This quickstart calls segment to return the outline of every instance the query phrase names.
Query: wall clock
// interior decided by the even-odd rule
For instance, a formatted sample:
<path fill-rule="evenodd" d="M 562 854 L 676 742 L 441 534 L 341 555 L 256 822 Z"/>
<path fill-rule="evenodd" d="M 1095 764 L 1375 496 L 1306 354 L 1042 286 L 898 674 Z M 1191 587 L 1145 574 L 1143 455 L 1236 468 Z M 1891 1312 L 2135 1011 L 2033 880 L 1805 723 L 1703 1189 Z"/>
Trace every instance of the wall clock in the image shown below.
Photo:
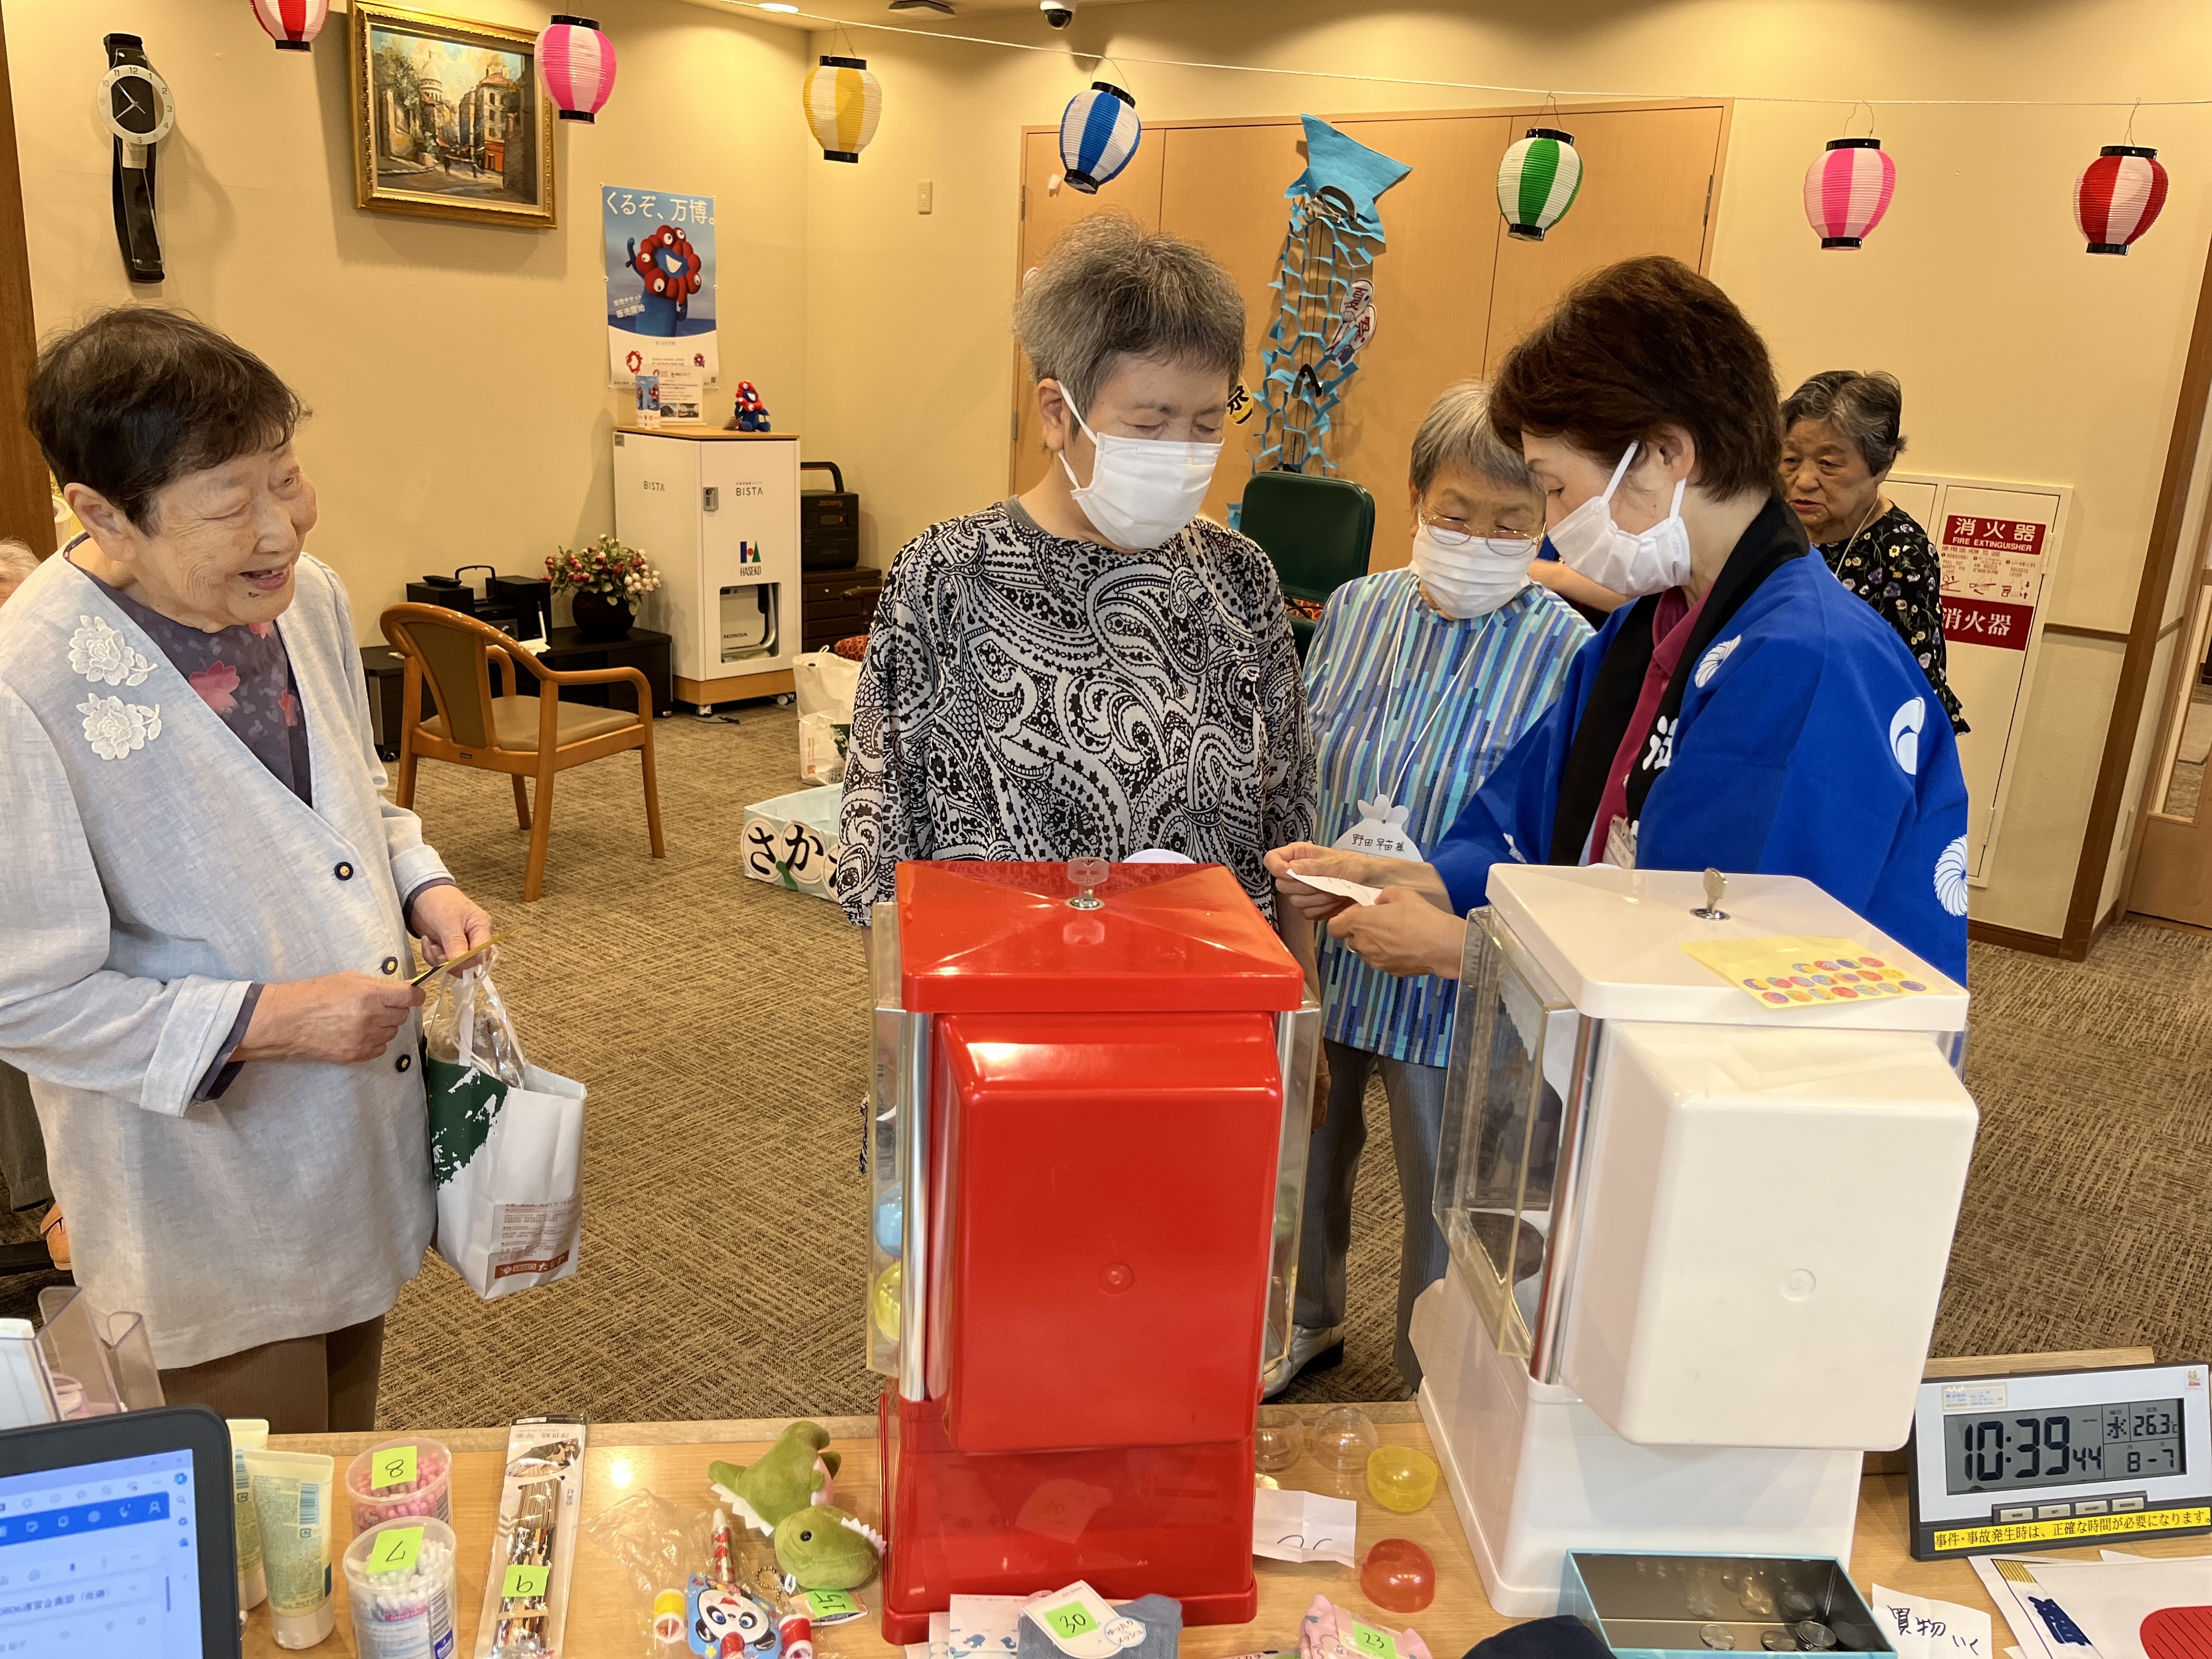
<path fill-rule="evenodd" d="M 131 282 L 153 283 L 165 280 L 155 216 L 156 145 L 174 126 L 174 103 L 169 86 L 147 60 L 140 36 L 112 33 L 102 40 L 110 66 L 100 84 L 102 113 L 112 137 L 112 197 L 118 242 Z"/>

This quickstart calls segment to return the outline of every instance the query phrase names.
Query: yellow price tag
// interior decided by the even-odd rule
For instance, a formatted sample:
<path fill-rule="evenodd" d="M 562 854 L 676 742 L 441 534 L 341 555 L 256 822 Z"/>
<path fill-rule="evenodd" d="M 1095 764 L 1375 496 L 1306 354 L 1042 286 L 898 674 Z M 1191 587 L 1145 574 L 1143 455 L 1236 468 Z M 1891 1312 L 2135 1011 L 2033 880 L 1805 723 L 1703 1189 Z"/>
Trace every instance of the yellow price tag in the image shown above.
<path fill-rule="evenodd" d="M 546 1595 L 550 1576 L 550 1565 L 515 1565 L 506 1568 L 502 1582 L 502 1599 L 543 1598 Z"/>
<path fill-rule="evenodd" d="M 402 1486 L 411 1486 L 418 1478 L 418 1450 L 414 1444 L 379 1449 L 371 1455 L 371 1486 L 373 1491 L 381 1492 Z"/>
<path fill-rule="evenodd" d="M 368 1559 L 368 1571 L 374 1574 L 410 1571 L 416 1568 L 424 1540 L 424 1528 L 417 1525 L 388 1529 L 375 1534 Z"/>

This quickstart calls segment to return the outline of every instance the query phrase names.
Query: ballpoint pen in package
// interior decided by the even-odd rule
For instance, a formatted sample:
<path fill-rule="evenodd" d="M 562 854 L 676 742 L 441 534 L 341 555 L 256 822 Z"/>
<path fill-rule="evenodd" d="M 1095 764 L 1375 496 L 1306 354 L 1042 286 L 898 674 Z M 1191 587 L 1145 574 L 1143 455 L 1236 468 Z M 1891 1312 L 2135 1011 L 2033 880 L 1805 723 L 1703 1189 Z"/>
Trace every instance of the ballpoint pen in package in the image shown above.
<path fill-rule="evenodd" d="M 562 1650 L 583 1486 L 586 1424 L 581 1418 L 537 1417 L 518 1419 L 511 1425 L 492 1555 L 475 1650 L 475 1659 L 556 1659 Z"/>

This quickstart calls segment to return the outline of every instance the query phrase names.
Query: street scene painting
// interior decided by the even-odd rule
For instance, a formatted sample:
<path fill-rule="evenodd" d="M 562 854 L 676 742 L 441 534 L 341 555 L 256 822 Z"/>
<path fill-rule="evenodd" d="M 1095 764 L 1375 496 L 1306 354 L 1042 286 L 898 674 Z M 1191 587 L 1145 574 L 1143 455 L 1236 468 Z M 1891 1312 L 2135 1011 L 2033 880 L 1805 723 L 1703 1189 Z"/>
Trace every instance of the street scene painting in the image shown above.
<path fill-rule="evenodd" d="M 364 209 L 545 227 L 555 223 L 551 136 L 535 68 L 535 37 L 525 31 L 362 2 L 351 12 L 357 201 Z"/>

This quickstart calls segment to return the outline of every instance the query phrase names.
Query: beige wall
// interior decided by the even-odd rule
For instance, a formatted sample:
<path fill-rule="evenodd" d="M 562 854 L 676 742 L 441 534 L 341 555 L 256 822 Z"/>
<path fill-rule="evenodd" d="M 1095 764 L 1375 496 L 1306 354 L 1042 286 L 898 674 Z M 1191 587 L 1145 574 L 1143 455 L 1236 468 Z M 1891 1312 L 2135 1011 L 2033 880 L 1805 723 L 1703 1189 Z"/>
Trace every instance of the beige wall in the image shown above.
<path fill-rule="evenodd" d="M 1902 178 L 1891 219 L 1859 255 L 1820 253 L 1797 206 L 1801 173 L 1854 97 L 2191 97 L 2191 69 L 2212 52 L 2212 15 L 2178 0 L 2057 0 L 2033 9 L 1843 0 L 1682 0 L 1680 4 L 1176 0 L 1087 10 L 1066 36 L 1048 35 L 1030 11 L 963 15 L 958 27 L 1048 46 L 1036 53 L 853 30 L 885 86 L 882 131 L 858 167 L 821 163 L 793 108 L 808 37 L 726 10 L 671 0 L 603 0 L 600 17 L 622 49 L 622 83 L 597 127 L 560 130 L 563 228 L 542 234 L 368 215 L 353 208 L 341 18 L 308 61 L 272 52 L 242 6 L 198 0 L 10 0 L 5 19 L 15 76 L 38 323 L 46 330 L 127 295 L 108 222 L 106 143 L 92 101 L 105 30 L 137 30 L 179 97 L 179 129 L 162 150 L 167 302 L 187 306 L 264 352 L 319 410 L 302 442 L 324 497 L 315 548 L 345 574 L 365 620 L 411 574 L 480 559 L 527 570 L 554 544 L 611 527 L 595 187 L 604 182 L 678 185 L 718 197 L 724 361 L 862 492 L 868 556 L 880 564 L 924 524 L 994 498 L 1006 485 L 1020 125 L 1050 122 L 1096 67 L 1072 50 L 1112 51 L 1153 118 L 1474 106 L 1522 101 L 1514 94 L 1165 68 L 1140 60 L 1168 56 L 1389 76 L 1505 81 L 1593 93 L 1801 95 L 1838 100 L 1826 107 L 1740 101 L 1722 191 L 1713 270 L 1769 334 L 1786 380 L 1838 364 L 1888 367 L 1905 379 L 1913 469 L 2075 486 L 2070 540 L 2049 615 L 2062 624 L 2124 629 L 2130 615 L 2212 212 L 2199 177 L 2212 111 L 2144 111 L 2134 133 L 2173 162 L 2177 187 L 2159 229 L 2125 260 L 2085 257 L 2067 210 L 2072 176 L 2126 118 L 2107 110 L 1883 109 L 1878 125 Z M 1993 882 L 1974 902 L 1981 919 L 2049 935 L 2061 931 L 2119 664 L 2117 647 L 2054 636 L 2043 657 Z M 469 15 L 535 24 L 543 5 L 466 0 Z M 915 185 L 933 183 L 935 212 L 915 213 Z"/>
<path fill-rule="evenodd" d="M 335 15 L 311 57 L 276 52 L 241 0 L 9 0 L 4 15 L 14 80 L 37 322 L 42 333 L 131 296 L 111 229 L 109 143 L 94 97 L 107 31 L 137 32 L 177 97 L 178 129 L 160 149 L 160 214 L 168 281 L 144 297 L 189 309 L 259 351 L 313 406 L 301 447 L 320 494 L 321 521 L 309 544 L 347 580 L 364 638 L 409 577 L 478 562 L 529 574 L 554 547 L 611 530 L 610 428 L 598 189 L 601 183 L 682 189 L 717 198 L 721 351 L 727 377 L 754 379 L 781 422 L 804 422 L 805 129 L 792 114 L 806 43 L 795 31 L 722 19 L 676 0 L 602 0 L 595 14 L 620 43 L 619 82 L 596 125 L 556 124 L 560 228 L 546 232 L 400 217 L 356 210 L 349 138 L 346 16 Z M 536 28 L 548 8 L 523 0 L 462 0 L 456 15 Z"/>
<path fill-rule="evenodd" d="M 2087 257 L 2070 219 L 2070 183 L 2100 144 L 2119 141 L 2125 110 L 1882 109 L 1876 129 L 1899 165 L 1900 188 L 1888 220 L 1861 253 L 1821 253 L 1799 206 L 1801 174 L 1856 98 L 2179 99 L 2199 94 L 2190 68 L 2212 52 L 2212 13 L 2179 0 L 2072 0 L 2016 9 L 1858 0 L 1682 0 L 1682 3 L 1341 3 L 1341 0 L 1165 2 L 1087 10 L 1057 43 L 1027 13 L 963 16 L 959 29 L 1062 48 L 1041 54 L 853 31 L 885 86 L 883 130 L 862 165 L 810 174 L 810 453 L 838 455 L 864 496 L 877 562 L 926 523 L 985 502 L 1005 488 L 1011 365 L 1006 318 L 1016 276 L 1018 127 L 1052 121 L 1094 68 L 1070 47 L 1115 53 L 1144 112 L 1160 118 L 1449 107 L 1520 101 L 1511 94 L 1163 68 L 1139 60 L 1166 57 L 1628 94 L 1796 95 L 1838 100 L 1823 107 L 1742 100 L 1735 106 L 1712 270 L 1769 336 L 1786 382 L 1830 366 L 1884 367 L 1905 380 L 1913 470 L 2075 486 L 2069 544 L 2047 614 L 2077 627 L 2124 629 L 2130 622 L 2212 216 L 2200 179 L 2212 111 L 2143 111 L 2134 131 L 2174 165 L 2176 187 L 2156 232 L 2124 259 Z M 2043 653 L 1993 881 L 1973 899 L 1977 918 L 2048 935 L 2062 932 L 2118 669 L 2117 645 L 2053 636 Z M 915 187 L 934 183 L 935 215 L 915 214 Z"/>

